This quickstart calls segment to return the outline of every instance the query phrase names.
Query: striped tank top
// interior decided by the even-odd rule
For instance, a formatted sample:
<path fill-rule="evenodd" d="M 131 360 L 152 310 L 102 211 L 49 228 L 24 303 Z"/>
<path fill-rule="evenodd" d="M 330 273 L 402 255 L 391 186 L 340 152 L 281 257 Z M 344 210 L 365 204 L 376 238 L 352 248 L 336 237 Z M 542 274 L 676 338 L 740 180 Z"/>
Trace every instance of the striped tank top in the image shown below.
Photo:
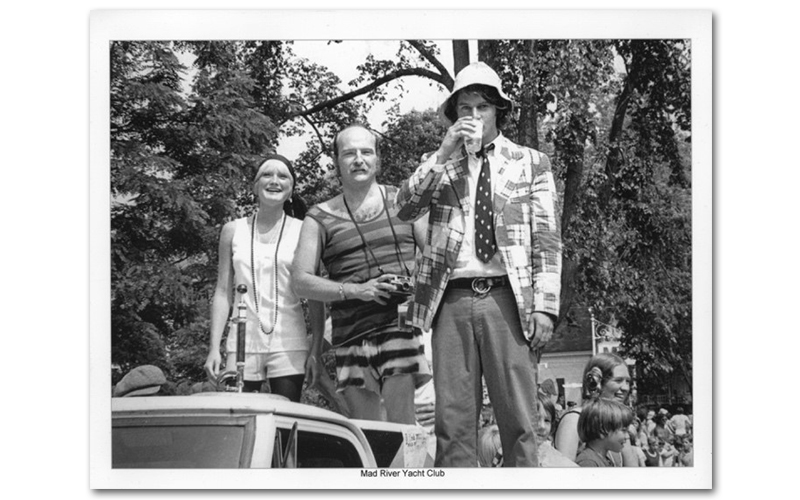
<path fill-rule="evenodd" d="M 342 283 L 363 283 L 380 275 L 379 266 L 385 274 L 406 275 L 406 268 L 412 271 L 416 249 L 412 223 L 397 219 L 397 208 L 394 204 L 396 187 L 382 186 L 397 241 L 397 246 L 384 208 L 374 219 L 357 223 L 365 239 L 363 240 L 352 220 L 348 216 L 343 217 L 327 212 L 318 205 L 313 206 L 306 215 L 320 224 L 322 236 L 322 261 L 331 280 Z M 397 305 L 408 298 L 392 297 L 385 306 L 375 302 L 355 299 L 331 302 L 332 342 L 334 346 L 350 345 L 370 334 L 397 327 Z M 366 247 L 363 241 L 368 242 L 370 249 Z"/>

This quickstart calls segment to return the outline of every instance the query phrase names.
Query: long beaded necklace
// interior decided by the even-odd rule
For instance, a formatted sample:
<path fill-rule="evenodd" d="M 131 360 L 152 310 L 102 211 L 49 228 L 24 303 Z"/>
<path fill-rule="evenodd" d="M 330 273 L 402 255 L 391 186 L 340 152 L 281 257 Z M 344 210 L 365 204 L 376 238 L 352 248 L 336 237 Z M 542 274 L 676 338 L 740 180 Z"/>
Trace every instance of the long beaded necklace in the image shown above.
<path fill-rule="evenodd" d="M 254 301 L 259 328 L 265 335 L 270 335 L 274 330 L 276 326 L 278 318 L 279 303 L 278 286 L 278 254 L 284 230 L 286 218 L 286 213 L 283 214 L 280 231 L 278 237 L 274 254 L 273 265 L 273 274 L 275 303 L 272 326 L 268 331 L 264 329 L 259 312 L 260 295 L 258 282 L 256 278 L 261 273 L 256 273 L 255 258 L 255 235 L 257 222 L 258 210 L 257 210 L 253 217 L 253 221 L 251 229 L 251 252 L 250 254 Z"/>

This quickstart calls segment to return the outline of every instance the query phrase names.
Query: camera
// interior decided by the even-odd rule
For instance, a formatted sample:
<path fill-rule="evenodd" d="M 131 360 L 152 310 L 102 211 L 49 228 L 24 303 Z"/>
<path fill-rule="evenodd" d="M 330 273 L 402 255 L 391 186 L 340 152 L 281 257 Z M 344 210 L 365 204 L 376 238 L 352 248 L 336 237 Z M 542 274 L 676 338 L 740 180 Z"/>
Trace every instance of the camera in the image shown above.
<path fill-rule="evenodd" d="M 390 275 L 391 278 L 384 282 L 394 287 L 394 291 L 391 291 L 390 294 L 396 296 L 408 296 L 412 294 L 414 290 L 411 278 L 406 276 L 398 275 Z"/>

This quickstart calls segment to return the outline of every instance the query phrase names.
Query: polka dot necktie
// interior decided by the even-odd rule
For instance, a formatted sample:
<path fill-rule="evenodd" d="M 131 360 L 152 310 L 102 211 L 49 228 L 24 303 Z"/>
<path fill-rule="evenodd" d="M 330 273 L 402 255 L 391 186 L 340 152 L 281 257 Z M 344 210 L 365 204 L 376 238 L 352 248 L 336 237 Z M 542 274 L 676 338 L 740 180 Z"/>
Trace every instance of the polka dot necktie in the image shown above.
<path fill-rule="evenodd" d="M 475 218 L 475 249 L 476 255 L 481 261 L 485 263 L 490 261 L 496 251 L 496 245 L 494 233 L 492 192 L 489 162 L 487 155 L 488 152 L 494 149 L 494 144 L 490 144 L 478 153 L 478 157 L 482 159 L 482 164 L 477 184 Z"/>

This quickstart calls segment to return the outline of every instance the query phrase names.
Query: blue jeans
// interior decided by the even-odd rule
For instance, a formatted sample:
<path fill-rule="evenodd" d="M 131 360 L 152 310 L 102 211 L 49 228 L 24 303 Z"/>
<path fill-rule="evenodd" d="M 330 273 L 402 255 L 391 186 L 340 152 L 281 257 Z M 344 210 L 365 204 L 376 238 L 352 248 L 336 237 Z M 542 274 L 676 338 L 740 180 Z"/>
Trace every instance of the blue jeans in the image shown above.
<path fill-rule="evenodd" d="M 523 335 L 516 303 L 511 286 L 493 288 L 485 295 L 479 295 L 471 290 L 451 287 L 446 290 L 433 325 L 432 350 L 436 409 L 435 428 L 437 443 L 435 467 L 474 467 L 478 466 L 477 449 L 477 432 L 482 402 L 481 374 L 485 379 L 499 429 L 503 451 L 504 466 L 537 466 L 535 425 L 537 408 L 536 361 Z"/>

